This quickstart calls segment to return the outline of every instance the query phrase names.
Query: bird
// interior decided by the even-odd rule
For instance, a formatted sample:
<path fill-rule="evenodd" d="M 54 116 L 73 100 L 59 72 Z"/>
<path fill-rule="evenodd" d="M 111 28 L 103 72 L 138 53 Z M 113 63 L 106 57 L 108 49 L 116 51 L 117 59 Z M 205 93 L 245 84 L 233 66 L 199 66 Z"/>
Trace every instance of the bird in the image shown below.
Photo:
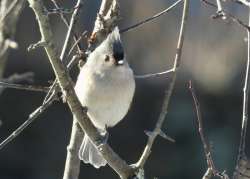
<path fill-rule="evenodd" d="M 87 114 L 93 124 L 104 137 L 107 133 L 107 128 L 114 126 L 124 118 L 130 108 L 133 98 L 135 90 L 135 83 L 133 71 L 127 62 L 118 27 L 116 26 L 107 36 L 105 40 L 88 56 L 87 61 L 81 69 L 76 82 L 75 89 L 76 94 L 82 106 L 87 108 Z M 85 134 L 79 150 L 79 158 L 85 163 L 93 165 L 96 169 L 106 165 L 107 161 L 102 156 L 87 134 Z"/>

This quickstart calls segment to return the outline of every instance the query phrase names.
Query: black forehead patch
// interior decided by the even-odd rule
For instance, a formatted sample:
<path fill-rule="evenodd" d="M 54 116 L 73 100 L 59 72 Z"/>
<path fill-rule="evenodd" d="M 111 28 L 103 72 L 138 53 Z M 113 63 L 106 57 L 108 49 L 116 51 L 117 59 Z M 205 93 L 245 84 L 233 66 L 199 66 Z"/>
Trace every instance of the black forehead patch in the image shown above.
<path fill-rule="evenodd" d="M 123 49 L 121 41 L 115 41 L 113 44 L 113 52 L 114 54 L 119 53 L 119 54 L 123 53 Z"/>
<path fill-rule="evenodd" d="M 114 53 L 113 56 L 116 61 L 123 60 L 124 58 L 124 53 Z"/>
<path fill-rule="evenodd" d="M 113 55 L 116 60 L 122 60 L 124 57 L 124 52 L 123 47 L 121 43 L 121 41 L 115 41 L 113 44 Z"/>

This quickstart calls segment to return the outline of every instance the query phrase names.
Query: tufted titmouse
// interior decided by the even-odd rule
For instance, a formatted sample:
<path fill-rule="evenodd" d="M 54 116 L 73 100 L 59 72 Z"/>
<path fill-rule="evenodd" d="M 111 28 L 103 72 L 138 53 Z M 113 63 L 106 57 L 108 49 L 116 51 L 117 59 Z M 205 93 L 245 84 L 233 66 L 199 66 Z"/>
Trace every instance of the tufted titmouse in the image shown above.
<path fill-rule="evenodd" d="M 102 134 L 106 135 L 106 127 L 111 127 L 117 124 L 121 120 L 122 120 L 128 111 L 135 91 L 135 84 L 133 72 L 126 61 L 118 27 L 115 27 L 114 29 L 100 45 L 90 54 L 85 65 L 81 69 L 76 83 L 75 90 L 78 97 L 82 105 L 88 107 L 88 115 L 94 125 Z M 79 152 L 79 157 L 83 162 L 92 164 L 96 168 L 107 165 L 106 162 L 87 135 L 85 133 Z"/>

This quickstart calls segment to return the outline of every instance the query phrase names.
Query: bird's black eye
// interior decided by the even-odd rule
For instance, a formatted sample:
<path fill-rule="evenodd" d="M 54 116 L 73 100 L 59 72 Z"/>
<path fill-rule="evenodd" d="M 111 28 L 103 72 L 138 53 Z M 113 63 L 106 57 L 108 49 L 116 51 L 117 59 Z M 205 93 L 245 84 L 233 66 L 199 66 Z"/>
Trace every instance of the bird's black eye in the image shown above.
<path fill-rule="evenodd" d="M 110 57 L 107 55 L 106 55 L 104 60 L 106 61 L 104 62 L 109 62 L 110 61 Z"/>
<path fill-rule="evenodd" d="M 122 52 L 118 53 L 114 53 L 113 55 L 114 57 L 117 61 L 125 59 L 124 58 L 124 53 Z"/>

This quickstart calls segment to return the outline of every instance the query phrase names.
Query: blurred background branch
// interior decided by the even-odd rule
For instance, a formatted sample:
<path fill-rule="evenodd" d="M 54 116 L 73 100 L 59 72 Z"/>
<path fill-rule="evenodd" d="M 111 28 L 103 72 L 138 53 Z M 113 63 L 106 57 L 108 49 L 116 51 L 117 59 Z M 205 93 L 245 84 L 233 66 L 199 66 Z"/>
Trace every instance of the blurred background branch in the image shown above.
<path fill-rule="evenodd" d="M 228 175 L 224 172 L 222 173 L 217 170 L 214 164 L 214 162 L 212 156 L 212 152 L 210 147 L 209 142 L 206 137 L 204 131 L 203 122 L 201 113 L 200 104 L 191 81 L 189 83 L 189 89 L 193 98 L 194 103 L 197 117 L 198 127 L 199 134 L 202 142 L 205 155 L 207 164 L 207 168 L 208 167 L 206 172 L 202 178 L 203 179 L 210 179 L 213 177 L 218 177 L 222 179 L 229 179 Z"/>
<path fill-rule="evenodd" d="M 15 83 L 22 82 L 32 82 L 33 80 L 34 73 L 30 72 L 25 72 L 27 73 L 19 74 L 14 74 L 9 77 L 6 79 L 2 79 L 2 81 L 0 81 L 0 94 L 7 88 L 11 88 L 21 90 L 33 91 L 42 92 L 48 92 L 49 88 L 49 87 L 38 86 L 22 84 L 17 84 Z"/>
<path fill-rule="evenodd" d="M 148 137 L 148 140 L 143 152 L 139 160 L 136 164 L 136 167 L 141 168 L 143 168 L 151 152 L 151 149 L 153 144 L 156 137 L 162 133 L 162 126 L 166 117 L 170 100 L 173 92 L 177 76 L 177 74 L 180 64 L 183 45 L 184 39 L 184 33 L 186 28 L 187 18 L 188 16 L 189 0 L 184 0 L 184 2 L 182 16 L 180 29 L 178 41 L 176 51 L 173 67 L 173 75 L 171 78 L 170 83 L 168 87 L 165 92 L 165 95 L 163 99 L 163 102 L 160 114 L 158 120 L 154 129 Z"/>
<path fill-rule="evenodd" d="M 172 5 L 167 8 L 156 14 L 151 17 L 149 17 L 135 24 L 120 30 L 120 33 L 128 32 L 129 31 L 135 29 L 133 28 L 138 28 L 140 26 L 144 25 L 144 24 L 154 20 L 159 17 L 167 13 L 174 8 L 181 2 L 183 1 L 181 0 L 177 0 L 179 1 L 174 2 Z"/>
<path fill-rule="evenodd" d="M 3 77 L 6 61 L 8 57 L 9 51 L 11 49 L 16 49 L 18 46 L 14 39 L 16 31 L 16 28 L 17 22 L 24 7 L 26 0 L 16 0 L 12 1 L 8 0 L 1 0 L 0 5 L 0 55 L 0 79 Z"/>
<path fill-rule="evenodd" d="M 248 28 L 247 33 L 247 59 L 246 64 L 245 79 L 243 89 L 243 96 L 242 115 L 242 122 L 241 131 L 240 142 L 238 152 L 237 161 L 234 174 L 234 179 L 241 179 L 250 178 L 250 172 L 249 165 L 250 167 L 250 162 L 247 156 L 246 151 L 247 130 L 248 118 L 249 102 L 249 98 L 250 78 L 250 31 Z M 249 12 L 248 13 L 248 26 L 250 26 L 250 7 L 248 7 Z"/>

